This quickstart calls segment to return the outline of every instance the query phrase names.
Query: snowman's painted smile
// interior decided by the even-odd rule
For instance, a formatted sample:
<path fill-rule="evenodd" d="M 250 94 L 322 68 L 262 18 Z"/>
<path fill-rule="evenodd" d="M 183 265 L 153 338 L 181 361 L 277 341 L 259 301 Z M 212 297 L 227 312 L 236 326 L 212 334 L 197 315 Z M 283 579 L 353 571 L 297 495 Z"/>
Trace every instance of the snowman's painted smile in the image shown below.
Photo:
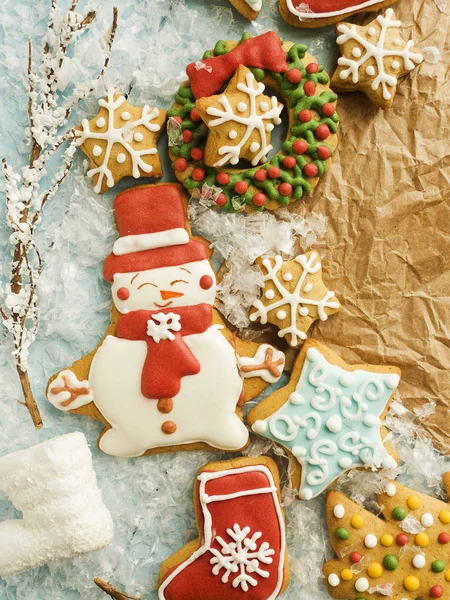
<path fill-rule="evenodd" d="M 171 305 L 172 303 L 172 301 L 170 301 L 164 304 L 159 304 L 155 302 L 153 302 L 154 305 L 159 308 L 165 308 Z"/>

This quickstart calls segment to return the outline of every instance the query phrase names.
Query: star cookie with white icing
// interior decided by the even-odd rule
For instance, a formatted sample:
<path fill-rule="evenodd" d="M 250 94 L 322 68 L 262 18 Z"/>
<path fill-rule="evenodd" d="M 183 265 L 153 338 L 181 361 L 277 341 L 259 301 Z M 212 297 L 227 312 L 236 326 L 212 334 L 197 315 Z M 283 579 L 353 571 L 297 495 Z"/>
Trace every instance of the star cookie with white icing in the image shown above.
<path fill-rule="evenodd" d="M 395 468 L 397 463 L 384 446 L 383 439 L 385 432 L 382 421 L 400 380 L 400 370 L 394 367 L 369 365 L 349 365 L 327 347 L 313 340 L 307 340 L 295 361 L 289 383 L 266 398 L 248 414 L 248 421 L 254 432 L 283 446 L 296 460 L 292 486 L 298 489 L 300 499 L 308 500 L 319 495 L 342 474 L 352 468 Z"/>
<path fill-rule="evenodd" d="M 254 166 L 266 161 L 269 153 L 274 148 L 271 144 L 271 133 L 276 125 L 281 123 L 280 115 L 283 109 L 282 105 L 275 96 L 270 97 L 264 94 L 265 86 L 263 82 L 257 82 L 254 75 L 247 67 L 240 65 L 224 92 L 218 95 L 201 98 L 196 102 L 196 106 L 202 119 L 206 124 L 210 131 L 205 149 L 204 162 L 209 167 L 220 167 L 228 164 L 235 165 L 242 159 L 247 160 Z"/>
<path fill-rule="evenodd" d="M 106 97 L 98 102 L 100 109 L 96 116 L 89 121 L 85 118 L 75 130 L 77 144 L 90 160 L 90 169 L 87 174 L 93 178 L 96 193 L 104 193 L 124 177 L 131 176 L 135 178 L 145 177 L 162 178 L 162 167 L 156 144 L 162 132 L 162 127 L 166 120 L 166 111 L 148 106 L 138 107 L 131 105 L 122 94 L 110 89 Z"/>
<path fill-rule="evenodd" d="M 340 91 L 354 91 L 359 90 L 365 93 L 371 101 L 377 104 L 384 109 L 392 106 L 399 79 L 414 69 L 419 64 L 423 62 L 423 56 L 413 47 L 413 40 L 405 42 L 400 35 L 401 22 L 395 19 L 394 11 L 389 7 L 384 15 L 380 15 L 373 21 L 364 27 L 349 23 L 340 23 L 336 28 L 339 35 L 337 41 L 342 55 L 338 60 L 338 66 L 332 78 L 331 84 L 334 89 Z"/>
<path fill-rule="evenodd" d="M 313 250 L 288 261 L 283 261 L 282 257 L 258 259 L 257 262 L 265 271 L 262 297 L 254 302 L 250 315 L 250 320 L 254 322 L 258 320 L 263 324 L 271 323 L 279 327 L 278 337 L 285 337 L 292 347 L 296 347 L 307 337 L 306 332 L 314 321 L 318 319 L 325 321 L 331 315 L 339 311 L 341 306 L 334 293 L 325 286 L 322 279 L 322 265 L 317 251 Z"/>

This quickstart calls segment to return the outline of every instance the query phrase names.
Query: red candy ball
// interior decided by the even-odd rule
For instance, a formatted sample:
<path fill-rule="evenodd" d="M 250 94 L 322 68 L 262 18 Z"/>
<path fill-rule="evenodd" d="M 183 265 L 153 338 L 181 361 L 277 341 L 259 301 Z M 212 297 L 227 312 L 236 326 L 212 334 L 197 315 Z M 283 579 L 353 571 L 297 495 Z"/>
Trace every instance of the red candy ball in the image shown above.
<path fill-rule="evenodd" d="M 261 169 L 257 171 L 256 171 L 254 175 L 254 179 L 259 182 L 262 182 L 266 180 L 267 178 L 267 172 L 265 169 Z"/>
<path fill-rule="evenodd" d="M 177 171 L 183 171 L 187 168 L 188 164 L 185 158 L 179 158 L 175 160 L 174 165 L 174 169 Z"/>
<path fill-rule="evenodd" d="M 296 165 L 297 163 L 296 159 L 292 156 L 286 156 L 283 160 L 283 164 L 285 168 L 289 169 L 293 169 Z"/>
<path fill-rule="evenodd" d="M 212 287 L 213 283 L 213 278 L 209 275 L 203 275 L 200 279 L 199 283 L 201 288 L 205 290 L 209 289 Z"/>
<path fill-rule="evenodd" d="M 203 181 L 205 178 L 205 172 L 203 169 L 199 168 L 195 168 L 192 172 L 191 176 L 194 181 L 199 182 Z"/>
<path fill-rule="evenodd" d="M 443 588 L 439 585 L 434 585 L 430 590 L 430 596 L 433 598 L 441 598 L 443 594 Z"/>
<path fill-rule="evenodd" d="M 323 160 L 327 160 L 331 155 L 331 151 L 329 147 L 327 146 L 319 146 L 317 149 L 317 151 L 319 158 Z"/>
<path fill-rule="evenodd" d="M 198 122 L 201 118 L 199 111 L 195 108 L 193 108 L 190 113 L 190 119 L 195 122 Z"/>
<path fill-rule="evenodd" d="M 202 159 L 203 157 L 203 150 L 199 148 L 193 148 L 190 153 L 193 160 L 197 160 L 198 161 Z"/>
<path fill-rule="evenodd" d="M 325 140 L 330 135 L 330 131 L 328 125 L 324 124 L 320 124 L 316 129 L 314 133 L 315 133 L 315 137 L 319 140 Z"/>
<path fill-rule="evenodd" d="M 319 67 L 317 63 L 309 63 L 306 67 L 306 71 L 311 74 L 317 72 Z"/>
<path fill-rule="evenodd" d="M 331 103 L 325 103 L 322 108 L 322 112 L 324 116 L 330 117 L 334 115 L 335 111 L 335 108 L 333 104 Z"/>
<path fill-rule="evenodd" d="M 244 181 L 238 181 L 234 186 L 234 191 L 235 189 L 236 193 L 242 195 L 246 193 L 248 189 L 248 184 Z"/>
<path fill-rule="evenodd" d="M 308 177 L 314 177 L 318 175 L 318 166 L 313 163 L 307 163 L 304 167 L 303 172 L 304 170 L 304 174 Z"/>
<path fill-rule="evenodd" d="M 283 196 L 288 196 L 291 194 L 292 190 L 292 185 L 288 183 L 285 182 L 281 184 L 280 185 L 278 189 L 279 193 Z"/>
<path fill-rule="evenodd" d="M 396 536 L 396 543 L 401 546 L 406 546 L 404 545 L 408 544 L 409 539 L 407 534 L 405 533 L 401 533 Z"/>
<path fill-rule="evenodd" d="M 301 122 L 308 122 L 312 119 L 312 115 L 311 111 L 307 109 L 304 109 L 299 112 L 298 117 Z"/>
<path fill-rule="evenodd" d="M 253 197 L 253 199 L 252 199 L 255 206 L 263 206 L 266 202 L 266 195 L 262 193 L 256 193 Z"/>
<path fill-rule="evenodd" d="M 450 539 L 450 535 L 449 534 L 445 532 L 441 532 L 438 537 L 438 542 L 441 544 L 445 544 L 449 543 Z"/>
<path fill-rule="evenodd" d="M 292 68 L 287 71 L 286 76 L 289 82 L 294 83 L 296 83 L 295 84 L 300 82 L 302 78 L 302 74 L 300 70 L 296 68 Z"/>
<path fill-rule="evenodd" d="M 280 169 L 277 167 L 270 167 L 267 172 L 270 178 L 278 178 L 280 174 Z"/>
<path fill-rule="evenodd" d="M 225 205 L 227 201 L 226 197 L 224 193 L 220 193 L 215 202 L 217 206 L 223 206 Z"/>
<path fill-rule="evenodd" d="M 125 287 L 122 287 L 117 290 L 117 296 L 119 300 L 126 300 L 129 298 L 130 294 L 129 290 Z"/>
<path fill-rule="evenodd" d="M 191 130 L 187 129 L 185 130 L 184 130 L 182 134 L 182 138 L 184 143 L 189 143 L 192 141 L 193 137 L 193 133 Z"/>
<path fill-rule="evenodd" d="M 308 149 L 308 144 L 303 140 L 296 140 L 293 145 L 292 148 L 295 153 L 301 155 L 299 154 L 304 154 Z"/>
<path fill-rule="evenodd" d="M 229 175 L 225 172 L 221 172 L 216 175 L 216 182 L 220 185 L 226 185 L 229 183 L 230 179 Z"/>
<path fill-rule="evenodd" d="M 350 559 L 353 564 L 359 563 L 362 559 L 363 558 L 361 554 L 357 552 L 353 552 L 350 556 Z"/>
<path fill-rule="evenodd" d="M 303 88 L 306 95 L 308 96 L 312 96 L 315 94 L 316 88 L 314 82 L 310 81 L 305 82 L 305 83 Z"/>

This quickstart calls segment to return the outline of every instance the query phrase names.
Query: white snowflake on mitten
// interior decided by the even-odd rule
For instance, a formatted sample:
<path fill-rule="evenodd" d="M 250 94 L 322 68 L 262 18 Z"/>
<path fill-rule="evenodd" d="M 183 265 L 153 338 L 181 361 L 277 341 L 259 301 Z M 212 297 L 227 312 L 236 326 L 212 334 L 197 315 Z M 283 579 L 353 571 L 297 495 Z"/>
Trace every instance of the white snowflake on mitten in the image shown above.
<path fill-rule="evenodd" d="M 162 340 L 167 340 L 174 341 L 175 335 L 171 332 L 173 331 L 177 332 L 181 330 L 180 315 L 173 313 L 157 313 L 151 317 L 153 318 L 147 321 L 147 335 L 153 339 L 157 343 Z"/>
<path fill-rule="evenodd" d="M 267 564 L 271 564 L 273 560 L 271 557 L 275 554 L 275 550 L 271 549 L 269 543 L 264 542 L 258 547 L 257 542 L 262 536 L 262 532 L 256 532 L 249 538 L 251 530 L 249 526 L 242 528 L 236 523 L 231 530 L 229 527 L 226 532 L 233 541 L 229 542 L 224 541 L 222 537 L 218 536 L 215 539 L 221 547 L 220 551 L 214 548 L 210 548 L 210 552 L 214 555 L 209 564 L 214 565 L 212 571 L 213 575 L 218 575 L 223 568 L 224 570 L 221 580 L 223 583 L 227 583 L 231 574 L 238 574 L 232 582 L 232 588 L 240 587 L 245 593 L 249 588 L 249 584 L 254 587 L 258 585 L 258 581 L 252 574 L 258 575 L 263 578 L 268 578 L 270 573 L 260 567 L 260 563 Z"/>

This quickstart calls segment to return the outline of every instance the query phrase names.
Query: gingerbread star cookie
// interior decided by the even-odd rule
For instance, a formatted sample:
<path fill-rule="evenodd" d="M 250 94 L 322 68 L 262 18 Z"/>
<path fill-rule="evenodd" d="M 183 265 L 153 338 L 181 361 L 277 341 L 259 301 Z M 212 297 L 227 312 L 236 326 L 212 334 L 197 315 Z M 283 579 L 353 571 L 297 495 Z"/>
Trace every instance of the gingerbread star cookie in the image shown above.
<path fill-rule="evenodd" d="M 257 17 L 262 7 L 262 0 L 230 0 L 230 1 L 234 8 L 246 18 L 250 20 L 255 20 Z"/>
<path fill-rule="evenodd" d="M 110 88 L 106 97 L 98 102 L 100 109 L 97 115 L 89 121 L 85 118 L 75 130 L 77 144 L 90 160 L 90 169 L 87 174 L 93 178 L 96 193 L 103 193 L 113 186 L 124 177 L 131 176 L 138 178 L 145 176 L 156 178 L 162 177 L 162 168 L 156 145 L 166 118 L 166 111 L 148 106 L 136 107 L 130 104 L 123 95 Z"/>
<path fill-rule="evenodd" d="M 352 91 L 361 90 L 367 95 L 369 99 L 384 109 L 392 106 L 399 79 L 405 75 L 423 61 L 423 56 L 413 48 L 413 40 L 406 42 L 400 36 L 401 21 L 395 19 L 394 11 L 389 8 L 384 15 L 380 15 L 373 21 L 364 27 L 349 23 L 340 23 L 336 28 L 339 35 L 337 39 L 342 55 L 338 60 L 338 65 L 331 82 L 332 88 L 341 91 Z"/>
<path fill-rule="evenodd" d="M 270 97 L 264 94 L 265 86 L 263 82 L 257 82 L 254 75 L 247 67 L 240 65 L 223 93 L 218 95 L 200 98 L 196 103 L 199 114 L 210 130 L 210 134 L 205 147 L 204 162 L 207 166 L 218 167 L 229 164 L 235 165 L 242 159 L 246 159 L 254 166 L 266 161 L 269 153 L 273 148 L 270 143 L 271 133 L 276 125 L 281 123 L 280 115 L 283 109 L 282 105 L 275 96 Z"/>
<path fill-rule="evenodd" d="M 313 250 L 305 254 L 297 256 L 292 260 L 284 261 L 280 255 L 272 259 L 258 259 L 257 263 L 265 269 L 264 282 L 262 297 L 254 302 L 250 316 L 250 320 L 254 322 L 258 320 L 263 324 L 271 323 L 279 327 L 278 337 L 285 337 L 292 347 L 298 346 L 306 337 L 306 332 L 314 321 L 318 319 L 324 321 L 331 315 L 339 311 L 341 306 L 334 293 L 325 286 L 322 280 L 322 265 L 317 251 Z"/>

